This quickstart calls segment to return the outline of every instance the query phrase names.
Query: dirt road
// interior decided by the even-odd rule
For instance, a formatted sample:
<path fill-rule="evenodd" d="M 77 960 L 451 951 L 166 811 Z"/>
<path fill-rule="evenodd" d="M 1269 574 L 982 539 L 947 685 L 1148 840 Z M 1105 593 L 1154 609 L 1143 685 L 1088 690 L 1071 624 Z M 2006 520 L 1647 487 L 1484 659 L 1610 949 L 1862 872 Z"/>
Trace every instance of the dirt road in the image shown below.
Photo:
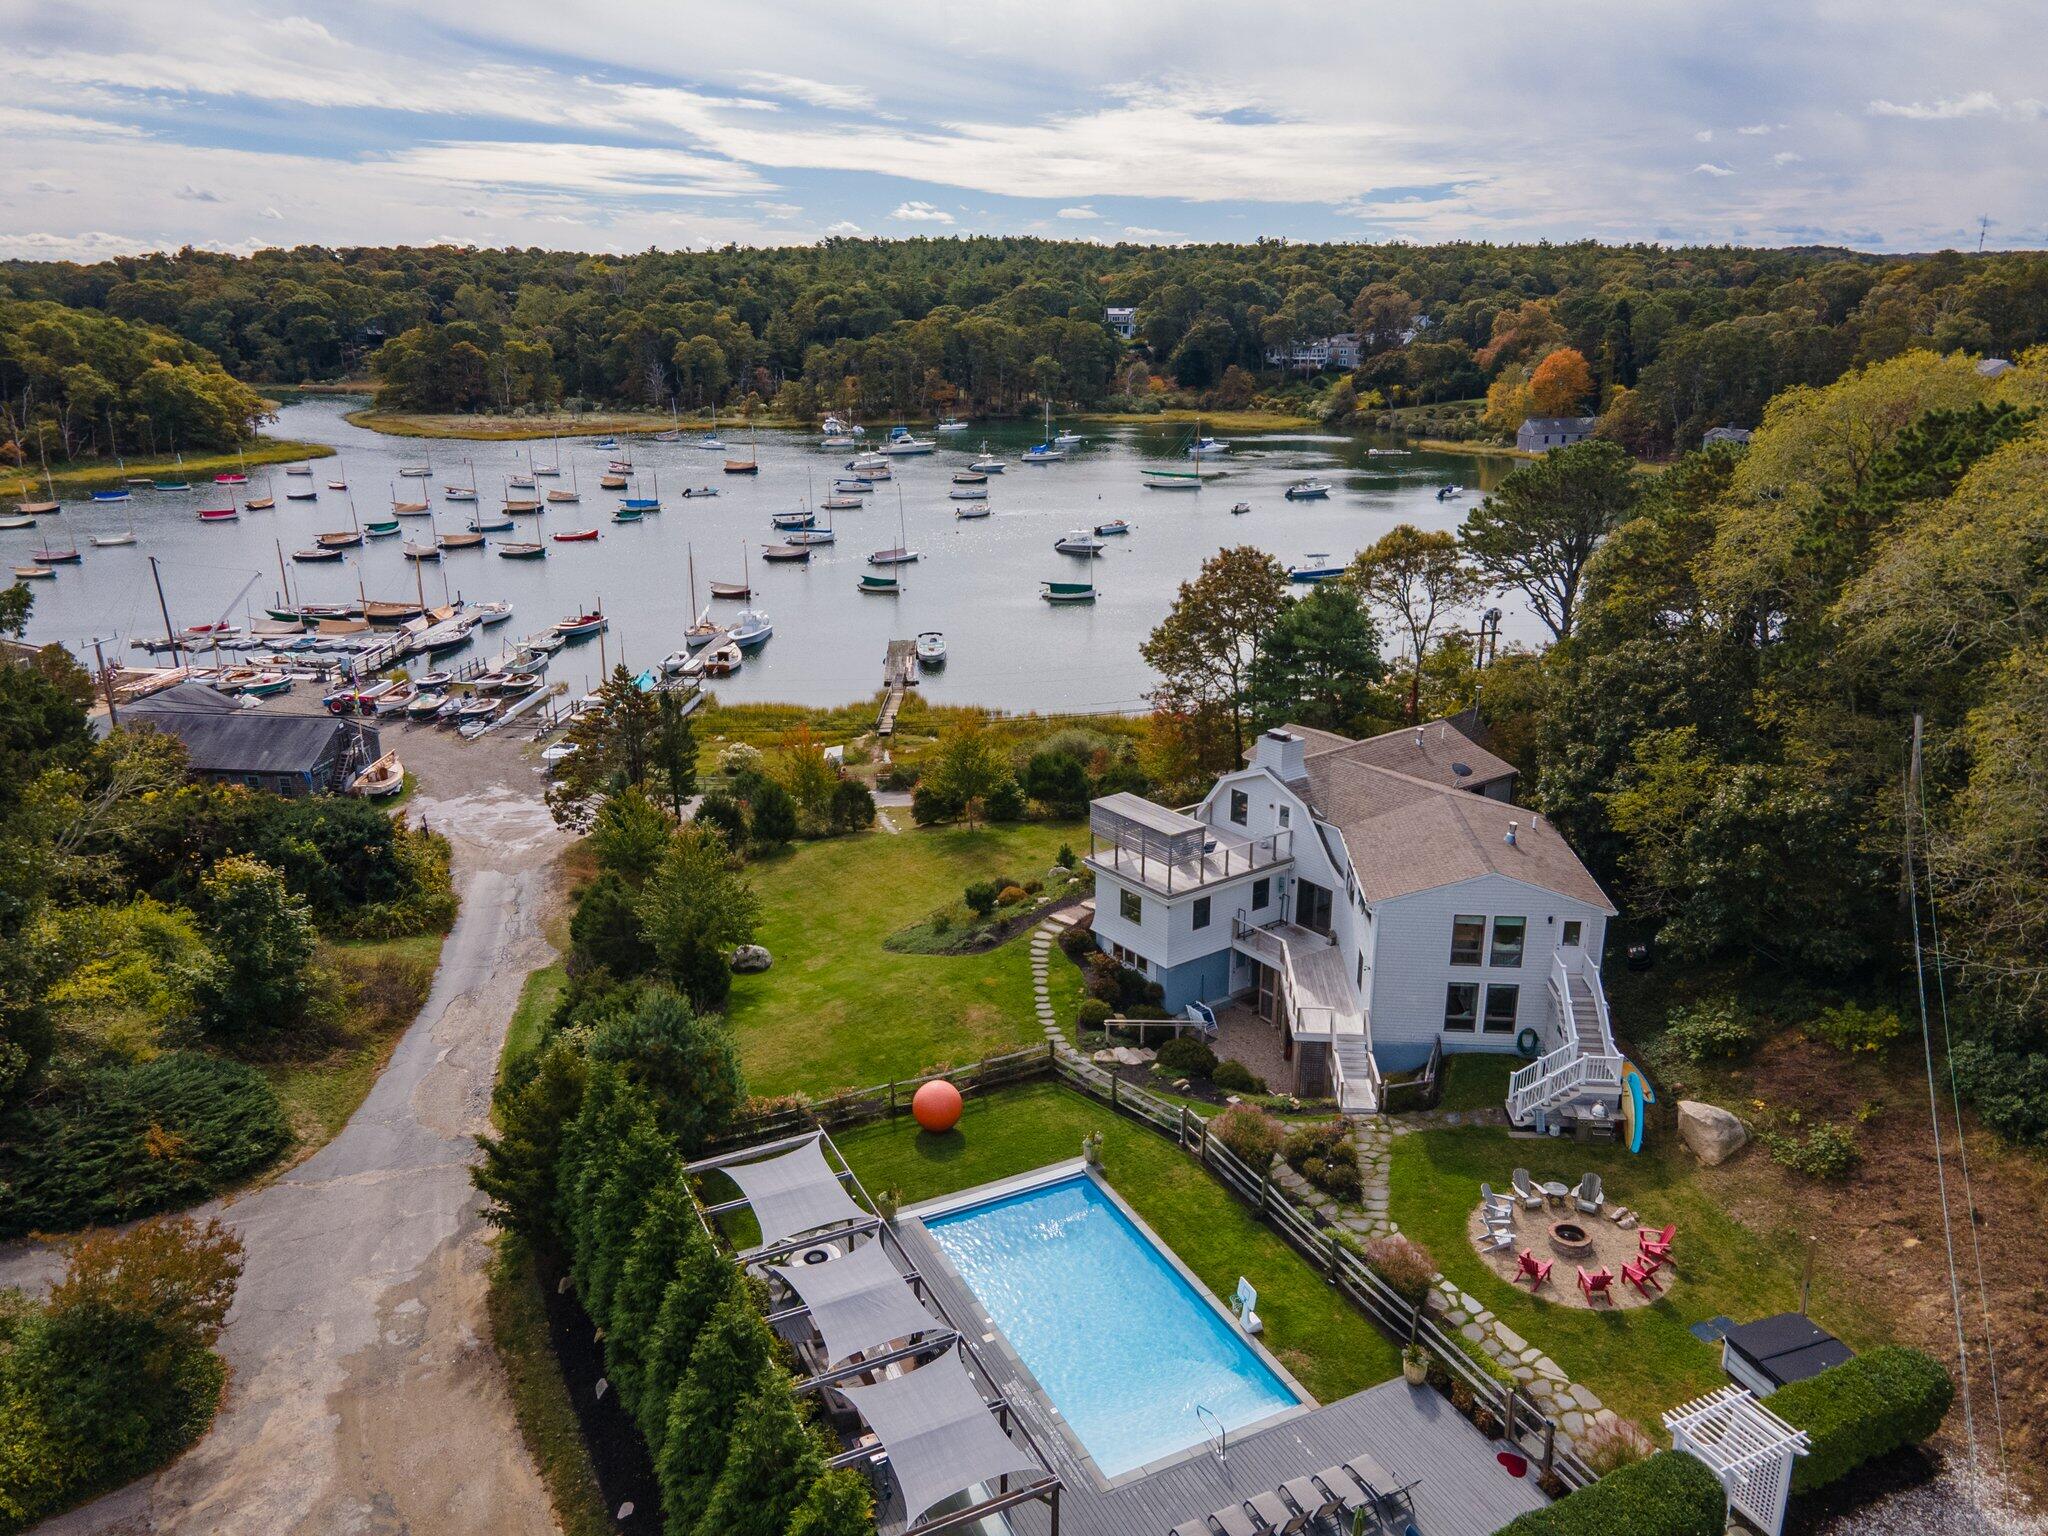
<path fill-rule="evenodd" d="M 547 1496 L 525 1453 L 489 1339 L 485 1310 L 487 1234 L 469 1178 L 476 1133 L 484 1127 L 502 1037 L 527 972 L 553 957 L 542 931 L 561 841 L 539 800 L 537 781 L 509 738 L 468 745 L 424 728 L 393 730 L 391 740 L 421 782 L 410 812 L 452 839 L 461 909 L 427 1002 L 362 1106 L 335 1140 L 285 1177 L 218 1210 L 245 1242 L 248 1264 L 220 1345 L 232 1371 L 226 1404 L 208 1436 L 169 1469 L 43 1525 L 44 1533 L 219 1533 L 228 1536 L 328 1533 L 536 1536 L 555 1530 Z M 49 1256 L 31 1251 L 0 1259 L 0 1283 L 34 1283 L 48 1275 Z"/>

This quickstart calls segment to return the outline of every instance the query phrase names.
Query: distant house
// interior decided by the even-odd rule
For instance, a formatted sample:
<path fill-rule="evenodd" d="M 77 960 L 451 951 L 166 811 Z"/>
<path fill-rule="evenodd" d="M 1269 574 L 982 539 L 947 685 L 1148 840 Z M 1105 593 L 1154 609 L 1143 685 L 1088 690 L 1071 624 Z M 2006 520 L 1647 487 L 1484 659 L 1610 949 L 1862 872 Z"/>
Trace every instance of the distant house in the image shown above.
<path fill-rule="evenodd" d="M 1241 768 L 1221 776 L 1197 806 L 1181 811 L 1123 792 L 1091 803 L 1089 866 L 1097 877 L 1093 937 L 1100 948 L 1160 985 L 1167 1010 L 1239 1000 L 1273 1031 L 1290 1075 L 1274 1087 L 1335 1099 L 1345 1111 L 1376 1111 L 1386 1074 L 1419 1068 L 1437 1052 L 1489 1051 L 1526 1061 L 1508 1096 L 1513 1122 L 1540 1130 L 1584 1120 L 1610 1128 L 1619 1120 L 1621 1075 L 1599 969 L 1612 904 L 1553 824 L 1509 800 L 1514 770 L 1443 720 L 1361 741 L 1296 725 L 1262 733 Z"/>
<path fill-rule="evenodd" d="M 1707 430 L 1703 435 L 1701 443 L 1702 448 L 1709 448 L 1723 444 L 1746 447 L 1752 439 L 1754 429 L 1728 426 L 1717 426 Z"/>
<path fill-rule="evenodd" d="M 1981 376 L 1988 379 L 1994 379 L 2013 369 L 2015 365 L 2010 360 L 2002 358 L 1984 358 L 1975 363 L 1975 371 Z"/>
<path fill-rule="evenodd" d="M 1136 307 L 1113 306 L 1105 308 L 1105 321 L 1109 328 L 1120 338 L 1126 340 L 1133 340 L 1137 334 Z"/>
<path fill-rule="evenodd" d="M 1591 436 L 1597 420 L 1594 416 L 1564 417 L 1532 417 L 1524 420 L 1517 433 L 1516 446 L 1519 451 L 1540 453 L 1582 442 Z"/>
<path fill-rule="evenodd" d="M 343 792 L 358 773 L 381 755 L 376 727 L 328 716 L 273 713 L 250 708 L 203 683 L 188 680 L 120 708 L 122 726 L 148 726 L 178 737 L 186 748 L 188 770 L 193 777 L 212 782 L 239 784 L 287 796 Z"/>
<path fill-rule="evenodd" d="M 1291 347 L 1268 349 L 1265 355 L 1266 365 L 1309 373 L 1333 367 L 1345 371 L 1356 369 L 1362 361 L 1361 343 L 1355 331 L 1301 341 Z"/>

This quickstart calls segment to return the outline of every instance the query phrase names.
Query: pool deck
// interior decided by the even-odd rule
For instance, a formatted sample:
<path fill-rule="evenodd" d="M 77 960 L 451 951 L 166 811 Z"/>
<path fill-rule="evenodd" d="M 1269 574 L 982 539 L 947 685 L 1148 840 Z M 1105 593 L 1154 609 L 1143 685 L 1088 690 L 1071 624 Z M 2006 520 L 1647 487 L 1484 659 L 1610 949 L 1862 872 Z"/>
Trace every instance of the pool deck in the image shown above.
<path fill-rule="evenodd" d="M 1060 1536 L 1165 1536 L 1181 1523 L 1367 1450 L 1399 1480 L 1422 1479 L 1412 1493 L 1420 1536 L 1488 1536 L 1510 1520 L 1548 1503 L 1531 1478 L 1513 1479 L 1494 1458 L 1501 1445 L 1484 1437 L 1437 1392 L 1393 1380 L 1229 1440 L 1226 1460 L 1200 1448 L 1166 1466 L 1104 1486 L 1008 1350 L 988 1347 L 999 1332 L 976 1297 L 961 1282 L 921 1224 L 913 1218 L 897 1222 L 896 1236 L 943 1308 L 974 1342 L 981 1359 L 1050 1459 L 1063 1484 L 1059 1513 Z M 1023 1504 L 1006 1517 L 1017 1536 L 1051 1536 L 1051 1511 L 1041 1504 Z M 896 1536 L 905 1526 L 890 1480 L 883 1478 L 879 1522 L 883 1536 Z"/>

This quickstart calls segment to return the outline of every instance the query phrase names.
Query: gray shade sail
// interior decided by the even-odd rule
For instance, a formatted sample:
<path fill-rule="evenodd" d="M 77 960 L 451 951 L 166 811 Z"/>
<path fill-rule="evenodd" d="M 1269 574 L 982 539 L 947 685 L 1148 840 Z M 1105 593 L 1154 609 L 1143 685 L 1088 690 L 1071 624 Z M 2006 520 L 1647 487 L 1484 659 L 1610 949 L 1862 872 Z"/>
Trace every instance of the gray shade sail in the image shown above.
<path fill-rule="evenodd" d="M 934 1504 L 977 1483 L 989 1483 L 1006 1472 L 1043 1473 L 1045 1469 L 1001 1430 L 956 1352 L 951 1350 L 915 1370 L 865 1387 L 837 1386 L 883 1444 L 904 1503 L 906 1524 L 915 1524 Z"/>
<path fill-rule="evenodd" d="M 727 1166 L 722 1169 L 737 1184 L 759 1225 L 763 1247 L 818 1229 L 863 1220 L 868 1216 L 847 1194 L 824 1157 L 819 1138 L 814 1138 L 791 1152 L 756 1162 Z"/>
<path fill-rule="evenodd" d="M 825 1345 L 828 1361 L 835 1364 L 857 1352 L 871 1349 L 894 1340 L 942 1328 L 942 1324 L 917 1301 L 906 1279 L 888 1257 L 881 1242 L 869 1242 L 825 1263 L 775 1266 L 773 1271 L 799 1295 Z"/>

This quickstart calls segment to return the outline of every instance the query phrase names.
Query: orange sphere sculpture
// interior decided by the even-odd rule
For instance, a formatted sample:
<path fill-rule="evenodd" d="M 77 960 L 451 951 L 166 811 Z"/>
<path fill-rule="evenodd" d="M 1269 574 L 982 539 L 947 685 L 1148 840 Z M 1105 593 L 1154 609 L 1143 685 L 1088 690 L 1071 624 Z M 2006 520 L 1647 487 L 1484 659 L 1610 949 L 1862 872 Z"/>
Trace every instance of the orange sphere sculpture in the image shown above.
<path fill-rule="evenodd" d="M 924 1131 L 937 1134 L 952 1130 L 958 1124 L 962 1111 L 962 1097 L 958 1089 L 948 1081 L 937 1079 L 924 1084 L 916 1090 L 911 1106 L 914 1118 Z"/>

